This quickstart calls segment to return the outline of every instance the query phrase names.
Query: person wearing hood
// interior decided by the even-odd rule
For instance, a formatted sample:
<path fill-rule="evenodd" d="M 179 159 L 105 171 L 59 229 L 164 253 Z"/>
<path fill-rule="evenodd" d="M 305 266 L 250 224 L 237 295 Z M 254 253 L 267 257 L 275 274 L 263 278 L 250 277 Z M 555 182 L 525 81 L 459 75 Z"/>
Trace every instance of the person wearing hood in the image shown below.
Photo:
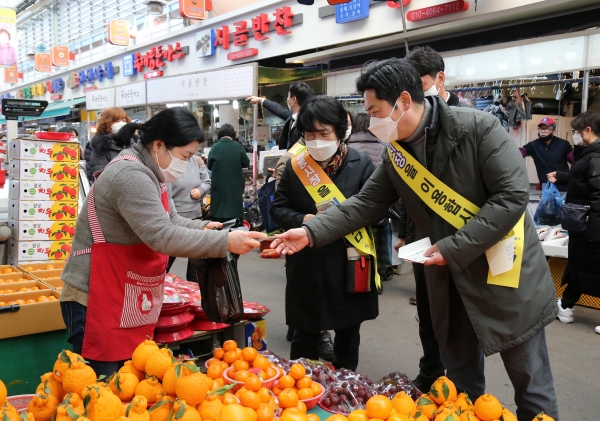
<path fill-rule="evenodd" d="M 123 109 L 119 107 L 112 107 L 104 110 L 99 118 L 96 133 L 91 139 L 89 144 L 90 150 L 87 172 L 88 178 L 93 182 L 93 174 L 101 170 L 111 161 L 120 154 L 122 150 L 130 146 L 130 140 L 122 147 L 118 146 L 114 141 L 114 137 L 123 126 L 131 122 L 131 120 Z"/>
<path fill-rule="evenodd" d="M 540 122 L 538 126 L 538 138 L 528 143 L 519 149 L 524 159 L 528 156 L 532 157 L 534 161 L 539 182 L 544 183 L 547 178 L 547 173 L 556 172 L 569 173 L 569 163 L 573 164 L 574 156 L 573 148 L 567 140 L 555 136 L 556 128 L 556 124 L 555 120 L 549 117 L 545 117 Z M 567 191 L 567 183 L 558 181 L 555 185 L 559 191 Z"/>
<path fill-rule="evenodd" d="M 153 334 L 162 306 L 165 273 L 168 256 L 191 258 L 223 258 L 229 252 L 243 254 L 259 246 L 257 239 L 266 238 L 264 233 L 239 231 L 214 231 L 221 223 L 186 219 L 178 214 L 171 197 L 170 183 L 182 177 L 204 136 L 196 118 L 190 111 L 182 107 L 174 107 L 160 112 L 145 123 L 129 123 L 123 126 L 114 138 L 117 147 L 123 148 L 137 129 L 141 132 L 141 140 L 109 163 L 97 178 L 84 202 L 77 221 L 77 230 L 73 239 L 72 252 L 61 275 L 64 285 L 60 299 L 61 309 L 73 351 L 83 356 L 98 375 L 109 375 L 117 371 L 123 361 L 128 360 L 137 346 Z"/>
<path fill-rule="evenodd" d="M 575 158 L 570 172 L 553 172 L 548 174 L 548 180 L 554 183 L 562 183 L 567 185 L 567 190 L 565 202 L 589 207 L 585 232 L 579 232 L 569 231 L 568 258 L 567 266 L 563 275 L 562 284 L 567 284 L 562 297 L 557 301 L 558 309 L 557 318 L 564 323 L 574 323 L 574 306 L 579 300 L 582 294 L 600 297 L 600 275 L 597 264 L 600 258 L 600 114 L 596 111 L 587 111 L 577 116 L 571 123 L 575 145 L 574 154 Z M 600 326 L 596 326 L 595 331 L 600 335 Z"/>
<path fill-rule="evenodd" d="M 375 319 L 378 315 L 378 295 L 373 279 L 367 279 L 370 291 L 352 293 L 347 291 L 348 251 L 345 239 L 338 239 L 325 248 L 317 249 L 307 249 L 286 258 L 286 323 L 293 331 L 291 344 L 290 359 L 304 358 L 318 360 L 320 355 L 321 332 L 333 329 L 335 333 L 333 364 L 336 368 L 356 369 L 359 357 L 360 329 L 362 321 Z M 375 168 L 368 156 L 348 147 L 344 140 L 348 125 L 348 114 L 337 100 L 326 96 L 318 96 L 309 100 L 299 111 L 297 123 L 306 145 L 297 144 L 295 154 L 287 162 L 276 191 L 270 212 L 274 220 L 285 230 L 297 228 L 318 214 L 325 196 L 336 188 L 347 199 L 359 192 L 371 175 Z M 309 183 L 318 190 L 318 203 L 305 185 Z M 374 275 L 373 260 L 365 260 L 370 267 L 370 274 Z"/>

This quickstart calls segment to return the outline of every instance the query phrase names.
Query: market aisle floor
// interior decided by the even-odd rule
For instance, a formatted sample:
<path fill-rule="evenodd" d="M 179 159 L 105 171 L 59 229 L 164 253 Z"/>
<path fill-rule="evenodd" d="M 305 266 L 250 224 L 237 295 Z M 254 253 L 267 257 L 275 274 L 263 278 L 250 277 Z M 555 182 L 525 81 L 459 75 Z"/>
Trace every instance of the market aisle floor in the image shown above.
<path fill-rule="evenodd" d="M 600 324 L 600 311 L 577 307 L 575 313 L 576 323 L 568 325 L 556 321 L 547 328 L 548 344 L 558 398 L 561 421 L 598 421 L 598 391 L 600 387 L 600 336 L 594 332 L 594 327 Z M 358 371 L 376 380 L 391 372 L 398 370 L 406 373 L 413 379 L 418 372 L 418 360 L 422 354 L 418 334 L 418 325 L 415 319 L 416 307 L 408 303 L 409 297 L 414 294 L 414 279 L 411 275 L 395 276 L 393 280 L 384 283 L 384 292 L 379 301 L 380 313 L 378 319 L 364 323 L 361 330 L 361 347 Z M 258 301 L 272 309 L 267 316 L 267 341 L 269 349 L 284 357 L 289 358 L 290 343 L 285 340 L 287 328 L 285 324 L 284 297 L 285 284 L 284 259 L 261 259 L 256 251 L 240 257 L 239 270 L 244 298 L 249 301 Z M 498 354 L 486 359 L 487 391 L 495 395 L 510 409 L 514 411 L 513 390 Z M 177 259 L 172 271 L 180 276 L 185 274 L 186 259 Z"/>

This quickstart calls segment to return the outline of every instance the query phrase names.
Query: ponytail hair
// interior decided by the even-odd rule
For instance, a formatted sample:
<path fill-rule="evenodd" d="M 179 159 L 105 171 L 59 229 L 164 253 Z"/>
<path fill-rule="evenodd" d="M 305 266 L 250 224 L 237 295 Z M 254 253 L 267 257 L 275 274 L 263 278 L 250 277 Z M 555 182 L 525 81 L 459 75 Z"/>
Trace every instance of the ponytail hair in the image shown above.
<path fill-rule="evenodd" d="M 151 144 L 156 140 L 163 140 L 168 150 L 174 147 L 185 146 L 194 141 L 204 142 L 204 135 L 194 114 L 184 107 L 174 107 L 161 111 L 145 123 L 129 123 L 122 127 L 113 139 L 116 145 L 120 147 L 124 147 L 129 144 L 135 132 L 139 130 L 141 137 L 140 142 L 146 147 Z"/>

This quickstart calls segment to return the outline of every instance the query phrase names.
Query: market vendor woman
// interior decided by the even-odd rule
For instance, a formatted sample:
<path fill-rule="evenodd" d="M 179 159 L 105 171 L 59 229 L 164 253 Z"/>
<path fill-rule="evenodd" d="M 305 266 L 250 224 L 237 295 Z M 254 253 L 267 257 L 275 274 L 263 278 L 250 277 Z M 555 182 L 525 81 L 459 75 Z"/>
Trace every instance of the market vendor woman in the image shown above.
<path fill-rule="evenodd" d="M 123 139 L 130 139 L 137 129 L 141 134 L 141 141 L 115 158 L 97 178 L 81 210 L 73 243 L 73 252 L 61 276 L 65 283 L 61 297 L 61 309 L 74 352 L 81 354 L 99 374 L 109 375 L 117 370 L 121 362 L 129 358 L 136 346 L 148 336 L 152 336 L 162 305 L 164 279 L 168 256 L 192 258 L 225 257 L 227 250 L 241 255 L 260 245 L 254 239 L 264 237 L 262 233 L 213 231 L 222 224 L 187 219 L 178 215 L 170 196 L 170 183 L 181 177 L 203 138 L 203 134 L 194 115 L 184 107 L 175 107 L 161 112 L 144 124 L 132 123 L 125 125 L 115 137 L 115 142 L 123 144 Z"/>

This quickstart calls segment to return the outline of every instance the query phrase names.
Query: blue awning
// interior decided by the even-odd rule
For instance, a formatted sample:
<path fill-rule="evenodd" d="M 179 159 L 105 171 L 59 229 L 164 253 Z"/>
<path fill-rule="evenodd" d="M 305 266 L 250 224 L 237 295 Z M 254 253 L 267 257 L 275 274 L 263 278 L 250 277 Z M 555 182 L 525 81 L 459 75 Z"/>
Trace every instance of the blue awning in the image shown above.
<path fill-rule="evenodd" d="M 26 121 L 42 119 L 56 117 L 70 114 L 72 107 L 85 102 L 86 101 L 86 97 L 75 98 L 75 99 L 58 102 L 51 103 L 44 111 L 39 117 L 25 117 L 24 120 Z M 0 118 L 0 124 L 5 124 L 6 120 L 3 114 Z"/>

